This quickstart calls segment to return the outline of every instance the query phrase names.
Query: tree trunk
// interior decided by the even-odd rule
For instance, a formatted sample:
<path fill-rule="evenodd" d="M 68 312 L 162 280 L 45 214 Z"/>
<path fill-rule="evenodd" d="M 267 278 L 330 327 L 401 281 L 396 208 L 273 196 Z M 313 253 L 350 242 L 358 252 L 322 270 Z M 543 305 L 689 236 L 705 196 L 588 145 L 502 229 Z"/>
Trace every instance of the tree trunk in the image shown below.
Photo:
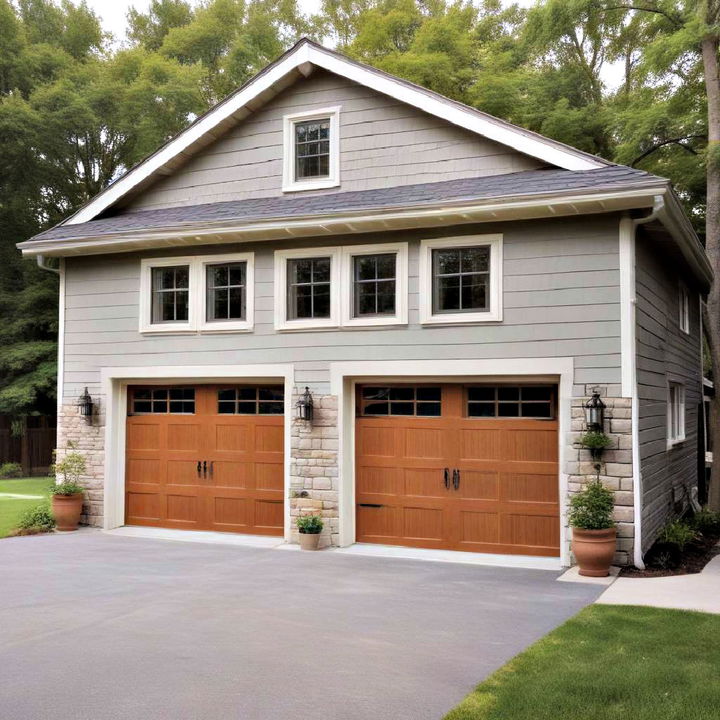
<path fill-rule="evenodd" d="M 704 323 L 712 360 L 713 379 L 716 387 L 715 394 L 711 404 L 711 433 L 714 458 L 711 475 L 708 504 L 712 510 L 720 511 L 720 72 L 718 62 L 718 54 L 720 39 L 717 33 L 713 33 L 702 40 L 702 52 L 708 107 L 707 193 L 706 238 L 706 251 L 716 275 L 713 285 L 708 295 Z"/>

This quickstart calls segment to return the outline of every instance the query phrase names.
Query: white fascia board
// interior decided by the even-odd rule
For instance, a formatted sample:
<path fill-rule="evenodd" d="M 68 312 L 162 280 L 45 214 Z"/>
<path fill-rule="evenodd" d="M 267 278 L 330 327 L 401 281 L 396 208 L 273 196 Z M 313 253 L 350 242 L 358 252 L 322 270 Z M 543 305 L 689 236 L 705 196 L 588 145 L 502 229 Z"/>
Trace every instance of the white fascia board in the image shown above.
<path fill-rule="evenodd" d="M 421 227 L 436 220 L 454 224 L 511 220 L 538 217 L 532 213 L 544 208 L 550 209 L 543 217 L 555 217 L 651 207 L 656 194 L 664 189 L 655 184 L 630 189 L 568 194 L 541 195 L 512 198 L 499 198 L 486 201 L 448 203 L 405 207 L 389 207 L 380 209 L 327 215 L 270 218 L 241 223 L 208 224 L 195 227 L 183 226 L 158 230 L 131 231 L 93 238 L 33 240 L 17 244 L 24 256 L 47 255 L 61 256 L 109 253 L 163 247 L 279 239 L 300 236 L 319 236 L 351 232 L 363 232 L 380 229 L 377 224 L 388 230 L 397 229 L 409 222 L 408 227 Z M 375 223 L 369 230 L 364 227 Z"/>
<path fill-rule="evenodd" d="M 528 134 L 506 123 L 500 122 L 448 102 L 434 93 L 425 92 L 383 73 L 378 73 L 311 44 L 301 42 L 283 58 L 259 75 L 245 87 L 210 111 L 198 121 L 179 134 L 164 147 L 120 178 L 66 221 L 65 224 L 77 224 L 89 221 L 116 202 L 136 186 L 231 116 L 293 71 L 305 73 L 310 63 L 396 99 L 525 154 L 561 168 L 571 170 L 585 170 L 604 167 L 608 164 L 579 152 L 574 152 L 548 139 Z"/>

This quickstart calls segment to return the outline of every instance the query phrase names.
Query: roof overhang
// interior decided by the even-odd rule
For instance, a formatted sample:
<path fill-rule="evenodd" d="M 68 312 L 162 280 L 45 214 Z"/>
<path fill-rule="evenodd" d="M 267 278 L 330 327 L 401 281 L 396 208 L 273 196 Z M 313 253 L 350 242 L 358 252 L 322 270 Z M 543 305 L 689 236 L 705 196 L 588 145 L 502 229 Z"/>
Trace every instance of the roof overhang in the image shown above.
<path fill-rule="evenodd" d="M 93 219 L 128 195 L 138 193 L 158 177 L 170 174 L 200 149 L 210 143 L 302 76 L 308 76 L 316 66 L 401 101 L 446 121 L 554 166 L 569 170 L 586 170 L 608 166 L 607 161 L 519 127 L 363 64 L 304 39 L 234 93 L 199 118 L 187 128 L 125 174 L 64 221 L 64 225 L 84 223 Z"/>

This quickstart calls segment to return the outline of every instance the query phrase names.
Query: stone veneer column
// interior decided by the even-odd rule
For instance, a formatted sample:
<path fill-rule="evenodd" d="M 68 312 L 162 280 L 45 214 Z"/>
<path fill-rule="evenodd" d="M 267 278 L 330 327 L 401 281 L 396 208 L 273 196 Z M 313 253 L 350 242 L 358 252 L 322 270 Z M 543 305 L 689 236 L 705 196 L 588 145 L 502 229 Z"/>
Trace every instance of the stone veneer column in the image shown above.
<path fill-rule="evenodd" d="M 614 518 L 617 524 L 618 535 L 614 565 L 631 565 L 633 558 L 634 532 L 634 500 L 633 487 L 631 398 L 608 396 L 608 391 L 612 391 L 612 386 L 586 385 L 586 397 L 572 399 L 571 422 L 571 432 L 568 441 L 566 471 L 569 483 L 568 488 L 570 496 L 582 489 L 585 483 L 596 476 L 596 470 L 589 450 L 583 448 L 579 442 L 586 429 L 584 413 L 584 405 L 593 392 L 599 392 L 605 405 L 605 431 L 612 443 L 602 454 L 600 476 L 602 483 L 614 493 Z"/>
<path fill-rule="evenodd" d="M 292 418 L 291 431 L 290 488 L 290 506 L 292 542 L 298 542 L 296 519 L 301 515 L 318 514 L 323 517 L 324 527 L 320 542 L 321 546 L 339 545 L 338 480 L 338 403 L 337 396 L 313 394 L 314 418 L 312 424 Z M 299 397 L 297 391 L 293 398 L 293 408 Z"/>
<path fill-rule="evenodd" d="M 100 406 L 96 404 L 94 408 L 95 412 L 90 423 L 80 415 L 76 404 L 68 403 L 61 407 L 58 418 L 58 441 L 57 456 L 59 460 L 69 451 L 67 443 L 72 443 L 74 449 L 86 458 L 86 472 L 79 481 L 86 488 L 85 501 L 80 523 L 101 527 L 103 523 L 104 467 L 105 456 L 104 446 L 105 415 L 100 410 Z"/>

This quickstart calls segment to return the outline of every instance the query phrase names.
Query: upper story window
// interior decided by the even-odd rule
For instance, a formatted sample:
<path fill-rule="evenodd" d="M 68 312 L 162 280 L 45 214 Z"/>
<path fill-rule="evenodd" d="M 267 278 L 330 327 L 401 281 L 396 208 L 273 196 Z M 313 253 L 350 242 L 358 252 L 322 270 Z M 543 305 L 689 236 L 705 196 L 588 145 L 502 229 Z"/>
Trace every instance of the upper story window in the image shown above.
<path fill-rule="evenodd" d="M 689 309 L 689 295 L 687 287 L 682 282 L 679 286 L 678 298 L 679 318 L 679 327 L 682 332 L 689 334 L 690 330 Z"/>
<path fill-rule="evenodd" d="M 354 326 L 387 325 L 407 323 L 407 243 L 305 249 L 299 250 L 275 251 L 275 328 L 282 330 Z"/>
<path fill-rule="evenodd" d="M 486 235 L 484 236 L 447 238 L 422 241 L 420 252 L 420 321 L 425 324 L 463 322 L 502 321 L 502 235 Z"/>
<path fill-rule="evenodd" d="M 685 440 L 685 388 L 683 384 L 675 381 L 668 381 L 668 388 L 667 411 L 667 445 L 670 447 Z"/>
<path fill-rule="evenodd" d="M 253 329 L 253 253 L 242 254 L 148 259 L 141 260 L 139 332 L 170 332 L 175 333 L 245 331 Z"/>
<path fill-rule="evenodd" d="M 340 182 L 339 173 L 339 106 L 308 111 L 284 116 L 284 130 L 283 191 L 288 192 L 329 188 L 338 186 Z"/>

